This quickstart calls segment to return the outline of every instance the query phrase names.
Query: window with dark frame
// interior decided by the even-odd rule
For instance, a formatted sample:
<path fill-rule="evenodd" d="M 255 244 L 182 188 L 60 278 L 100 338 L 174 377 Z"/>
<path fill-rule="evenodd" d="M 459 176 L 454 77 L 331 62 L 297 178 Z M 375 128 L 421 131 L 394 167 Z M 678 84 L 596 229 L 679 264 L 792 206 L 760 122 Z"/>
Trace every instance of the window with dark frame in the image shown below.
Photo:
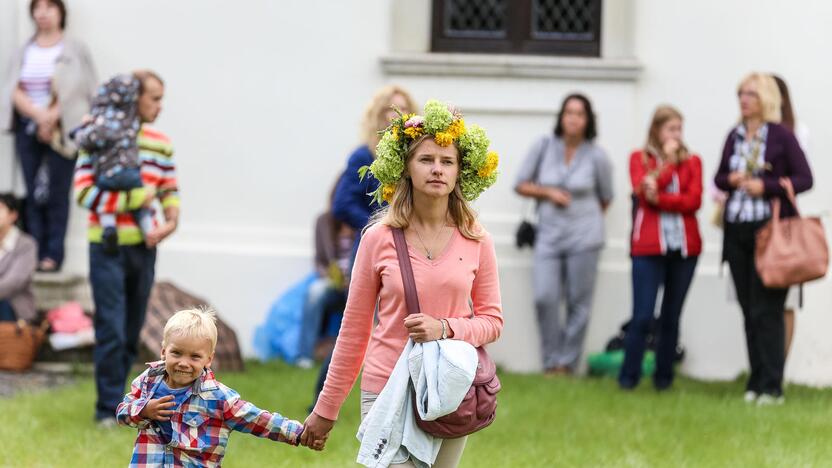
<path fill-rule="evenodd" d="M 433 0 L 431 50 L 435 52 L 456 52 L 555 55 L 599 57 L 600 53 L 601 0 Z"/>

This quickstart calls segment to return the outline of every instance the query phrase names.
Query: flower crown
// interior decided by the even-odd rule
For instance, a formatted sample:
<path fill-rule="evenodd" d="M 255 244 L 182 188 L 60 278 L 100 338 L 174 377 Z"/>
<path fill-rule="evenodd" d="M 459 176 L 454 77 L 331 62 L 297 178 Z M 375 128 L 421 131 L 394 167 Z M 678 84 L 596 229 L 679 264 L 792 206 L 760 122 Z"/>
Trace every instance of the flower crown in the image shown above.
<path fill-rule="evenodd" d="M 379 205 L 384 201 L 390 202 L 404 171 L 407 152 L 410 145 L 424 135 L 432 135 L 437 144 L 444 147 L 456 143 L 461 157 L 459 183 L 464 198 L 468 201 L 473 201 L 486 189 L 495 183 L 497 179 L 498 156 L 496 152 L 488 152 L 490 141 L 486 135 L 484 129 L 476 125 L 466 126 L 461 111 L 436 100 L 429 100 L 424 106 L 424 116 L 413 114 L 403 114 L 394 108 L 398 115 L 382 133 L 382 137 L 376 148 L 376 158 L 372 164 L 358 169 L 362 181 L 368 170 L 380 183 L 380 187 L 370 194 Z"/>

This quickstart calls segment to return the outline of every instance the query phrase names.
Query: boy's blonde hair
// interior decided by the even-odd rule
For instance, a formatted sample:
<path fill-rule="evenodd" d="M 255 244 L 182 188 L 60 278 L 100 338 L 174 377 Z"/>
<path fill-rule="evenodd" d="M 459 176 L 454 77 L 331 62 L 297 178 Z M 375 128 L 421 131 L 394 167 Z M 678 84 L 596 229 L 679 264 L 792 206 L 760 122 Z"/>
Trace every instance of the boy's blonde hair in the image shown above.
<path fill-rule="evenodd" d="M 187 309 L 176 312 L 167 322 L 164 328 L 162 346 L 165 347 L 169 344 L 171 339 L 177 337 L 192 337 L 208 339 L 211 343 L 211 352 L 213 353 L 215 349 L 217 341 L 216 314 L 213 309 L 206 307 L 199 307 L 197 308 Z"/>

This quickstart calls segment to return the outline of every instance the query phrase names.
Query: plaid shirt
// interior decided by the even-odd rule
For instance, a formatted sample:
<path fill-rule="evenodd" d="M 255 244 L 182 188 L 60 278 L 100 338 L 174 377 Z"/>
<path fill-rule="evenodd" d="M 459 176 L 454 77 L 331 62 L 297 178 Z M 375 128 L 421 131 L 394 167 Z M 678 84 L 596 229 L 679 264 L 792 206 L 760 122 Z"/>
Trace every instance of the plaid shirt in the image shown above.
<path fill-rule="evenodd" d="M 765 157 L 768 132 L 768 125 L 761 125 L 751 142 L 746 141 L 746 127 L 741 123 L 736 129 L 736 134 L 734 144 L 734 152 L 729 161 L 730 171 L 753 172 L 754 177 L 762 176 L 766 162 Z M 726 220 L 732 223 L 764 221 L 771 217 L 770 205 L 768 200 L 763 197 L 752 197 L 741 188 L 733 191 L 726 205 Z M 755 147 L 757 152 L 754 171 L 749 171 L 749 159 L 755 156 Z"/>
<path fill-rule="evenodd" d="M 189 396 L 175 411 L 170 420 L 173 432 L 170 443 L 165 445 L 158 424 L 138 415 L 154 394 L 166 374 L 163 361 L 149 363 L 149 368 L 132 382 L 131 389 L 117 409 L 116 416 L 119 423 L 140 429 L 129 467 L 220 467 L 231 430 L 248 433 L 297 446 L 303 427 L 300 422 L 285 418 L 279 414 L 262 410 L 241 399 L 238 393 L 215 380 L 213 372 L 206 368 L 188 392 Z"/>

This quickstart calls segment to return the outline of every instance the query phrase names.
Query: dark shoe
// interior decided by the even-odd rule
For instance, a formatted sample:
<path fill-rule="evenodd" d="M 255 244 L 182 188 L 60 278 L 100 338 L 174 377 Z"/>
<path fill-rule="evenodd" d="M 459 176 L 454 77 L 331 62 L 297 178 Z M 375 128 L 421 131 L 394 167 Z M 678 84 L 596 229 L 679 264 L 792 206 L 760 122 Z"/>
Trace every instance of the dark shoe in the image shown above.
<path fill-rule="evenodd" d="M 634 390 L 638 385 L 638 382 L 627 379 L 619 379 L 618 382 L 619 387 L 621 390 L 630 391 Z"/>
<path fill-rule="evenodd" d="M 654 387 L 657 392 L 663 392 L 670 391 L 672 387 L 672 383 L 654 383 Z"/>
<path fill-rule="evenodd" d="M 117 231 L 115 227 L 108 227 L 104 229 L 102 235 L 102 246 L 105 253 L 109 255 L 113 256 L 117 255 L 118 251 L 118 238 Z"/>
<path fill-rule="evenodd" d="M 653 383 L 656 390 L 661 392 L 662 391 L 666 391 L 670 389 L 672 385 L 672 380 L 668 380 L 660 379 L 661 380 L 654 379 Z"/>

